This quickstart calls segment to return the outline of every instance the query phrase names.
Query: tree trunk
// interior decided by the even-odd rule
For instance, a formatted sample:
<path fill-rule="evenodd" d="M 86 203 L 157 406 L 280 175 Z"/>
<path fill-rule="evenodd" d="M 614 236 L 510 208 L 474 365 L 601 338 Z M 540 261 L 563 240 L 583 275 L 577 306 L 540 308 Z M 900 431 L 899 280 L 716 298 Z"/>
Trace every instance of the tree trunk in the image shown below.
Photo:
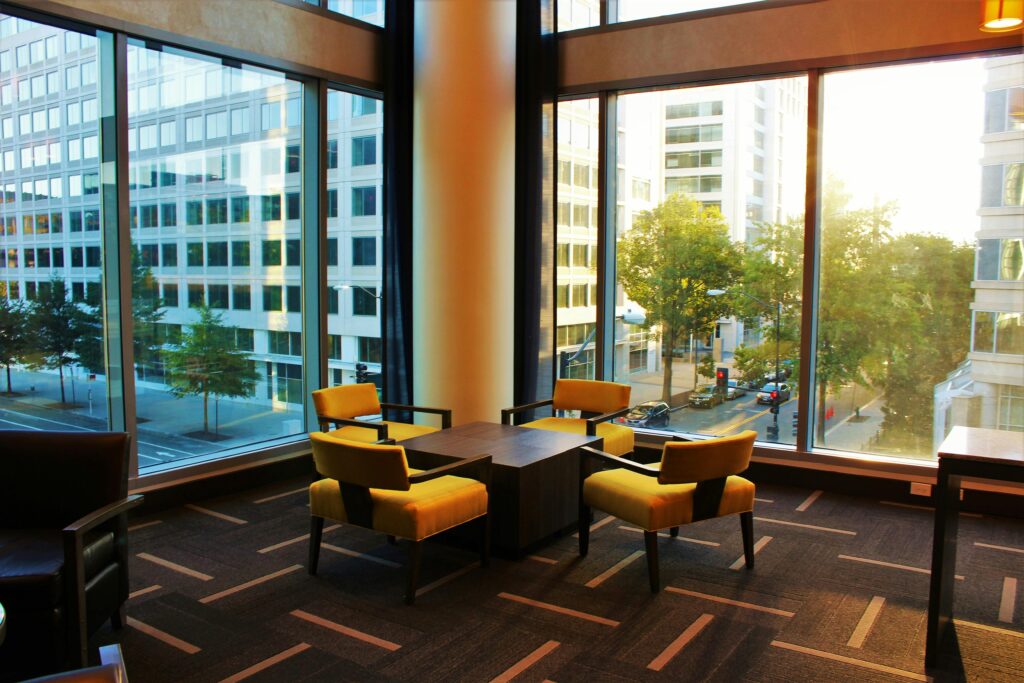
<path fill-rule="evenodd" d="M 12 394 L 11 375 L 10 365 L 9 362 L 6 366 L 7 391 L 8 394 Z"/>
<path fill-rule="evenodd" d="M 817 413 L 815 417 L 816 433 L 815 446 L 823 446 L 825 443 L 825 433 L 826 423 L 825 416 L 827 392 L 827 385 L 820 384 L 818 394 L 818 404 Z"/>
<path fill-rule="evenodd" d="M 662 400 L 671 406 L 672 386 L 673 356 L 672 352 L 676 336 L 667 332 L 663 337 L 663 383 Z"/>
<path fill-rule="evenodd" d="M 59 371 L 60 384 L 61 396 L 61 402 L 62 404 L 66 403 L 65 394 L 64 380 L 63 371 L 63 363 L 59 363 L 58 367 Z"/>
<path fill-rule="evenodd" d="M 203 409 L 204 429 L 204 433 L 208 433 L 208 392 L 204 391 L 203 394 Z"/>

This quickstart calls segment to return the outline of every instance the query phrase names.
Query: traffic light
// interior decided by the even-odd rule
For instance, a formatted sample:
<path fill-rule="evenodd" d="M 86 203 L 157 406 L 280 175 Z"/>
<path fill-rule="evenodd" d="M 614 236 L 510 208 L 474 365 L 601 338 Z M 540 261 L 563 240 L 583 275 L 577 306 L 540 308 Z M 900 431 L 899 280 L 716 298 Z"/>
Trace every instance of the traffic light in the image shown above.
<path fill-rule="evenodd" d="M 368 383 L 367 369 L 367 365 L 363 363 L 357 363 L 355 367 L 356 371 L 356 383 Z"/>
<path fill-rule="evenodd" d="M 720 368 L 722 367 L 716 369 L 716 386 L 725 388 L 728 387 L 728 376 L 729 372 L 728 368 Z"/>
<path fill-rule="evenodd" d="M 772 390 L 770 393 L 770 398 L 773 405 L 777 405 L 778 403 L 779 394 L 777 390 Z"/>
<path fill-rule="evenodd" d="M 773 404 L 770 408 L 770 413 L 774 415 L 780 414 L 779 413 L 779 407 L 777 404 Z"/>

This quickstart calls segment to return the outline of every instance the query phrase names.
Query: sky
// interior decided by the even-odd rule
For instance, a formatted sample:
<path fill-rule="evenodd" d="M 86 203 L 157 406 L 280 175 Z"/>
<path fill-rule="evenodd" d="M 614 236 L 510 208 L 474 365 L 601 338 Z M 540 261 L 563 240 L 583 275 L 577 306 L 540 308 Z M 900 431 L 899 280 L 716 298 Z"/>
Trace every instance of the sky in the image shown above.
<path fill-rule="evenodd" d="M 823 171 L 840 177 L 853 195 L 853 202 L 860 207 L 871 206 L 876 196 L 880 202 L 896 199 L 899 209 L 893 224 L 894 232 L 927 232 L 945 235 L 958 241 L 973 242 L 979 223 L 982 143 L 984 108 L 985 59 L 973 59 L 861 69 L 827 74 L 824 81 Z"/>

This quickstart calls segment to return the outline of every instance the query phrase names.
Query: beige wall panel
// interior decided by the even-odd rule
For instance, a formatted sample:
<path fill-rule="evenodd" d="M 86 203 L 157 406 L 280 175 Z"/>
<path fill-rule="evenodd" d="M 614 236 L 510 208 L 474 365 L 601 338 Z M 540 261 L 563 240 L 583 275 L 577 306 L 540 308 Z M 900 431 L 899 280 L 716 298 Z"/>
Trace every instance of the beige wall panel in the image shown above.
<path fill-rule="evenodd" d="M 415 8 L 414 150 L 413 286 L 414 396 L 417 404 L 452 408 L 455 425 L 476 420 L 498 421 L 501 408 L 511 405 L 513 356 L 515 65 L 515 3 L 472 0 L 420 0 Z"/>
<path fill-rule="evenodd" d="M 775 73 L 786 70 L 845 65 L 858 62 L 899 59 L 931 54 L 1021 46 L 1022 33 L 992 34 L 979 32 L 980 4 L 975 0 L 822 0 L 814 2 L 755 10 L 567 36 L 560 43 L 560 89 L 569 92 L 584 92 L 638 82 L 652 84 L 734 77 L 739 75 Z"/>
<path fill-rule="evenodd" d="M 382 31 L 360 27 L 272 0 L 27 0 L 24 6 L 156 39 L 173 40 L 175 35 L 187 37 L 196 46 L 240 59 L 249 59 L 317 76 L 339 77 L 346 82 L 375 89 L 382 88 Z"/>

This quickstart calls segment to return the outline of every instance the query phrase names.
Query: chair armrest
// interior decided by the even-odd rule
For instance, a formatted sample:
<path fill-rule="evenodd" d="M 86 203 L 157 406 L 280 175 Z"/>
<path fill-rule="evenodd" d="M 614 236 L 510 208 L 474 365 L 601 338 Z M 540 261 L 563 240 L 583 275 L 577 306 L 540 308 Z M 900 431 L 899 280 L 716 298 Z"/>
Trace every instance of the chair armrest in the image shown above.
<path fill-rule="evenodd" d="M 596 436 L 596 430 L 598 423 L 627 414 L 630 408 L 626 407 L 621 409 L 592 417 L 586 420 L 586 432 L 588 436 Z"/>
<path fill-rule="evenodd" d="M 605 466 L 601 469 L 625 469 L 645 476 L 658 477 L 660 473 L 659 469 L 609 454 L 590 447 L 580 447 L 581 459 L 581 478 L 585 478 L 584 472 L 586 469 L 583 465 L 590 461 Z"/>
<path fill-rule="evenodd" d="M 553 399 L 546 399 L 501 410 L 501 423 L 505 425 L 510 425 L 512 415 L 522 412 L 553 404 Z"/>
<path fill-rule="evenodd" d="M 66 540 L 69 536 L 81 536 L 101 524 L 140 505 L 145 497 L 141 495 L 131 495 L 88 514 L 64 528 L 62 534 Z"/>
<path fill-rule="evenodd" d="M 320 423 L 322 431 L 328 431 L 323 429 L 324 426 L 332 424 L 336 427 L 340 425 L 350 426 L 371 429 L 377 430 L 377 443 L 385 442 L 389 439 L 388 432 L 388 425 L 383 422 L 368 422 L 346 418 L 320 418 Z"/>
<path fill-rule="evenodd" d="M 382 410 L 406 410 L 414 412 L 428 413 L 441 415 L 442 419 L 442 429 L 447 429 L 451 427 L 452 421 L 452 409 L 438 408 L 390 403 L 380 403 Z"/>
<path fill-rule="evenodd" d="M 477 474 L 475 478 L 489 488 L 492 456 L 488 454 L 480 454 L 415 474 L 409 476 L 409 484 L 420 483 L 466 470 L 473 471 Z"/>

